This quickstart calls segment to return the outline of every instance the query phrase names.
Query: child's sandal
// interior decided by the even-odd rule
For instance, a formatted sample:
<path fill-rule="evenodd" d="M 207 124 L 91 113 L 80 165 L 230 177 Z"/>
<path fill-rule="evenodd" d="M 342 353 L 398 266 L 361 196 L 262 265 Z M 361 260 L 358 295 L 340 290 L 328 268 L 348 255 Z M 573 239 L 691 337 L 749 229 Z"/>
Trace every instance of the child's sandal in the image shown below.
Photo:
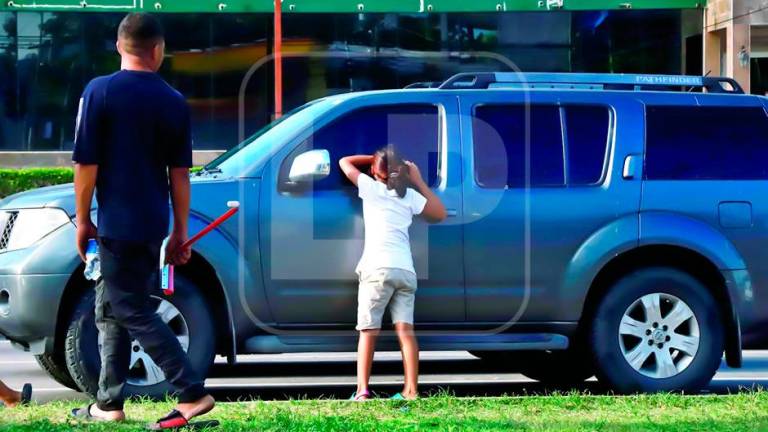
<path fill-rule="evenodd" d="M 371 395 L 370 391 L 366 390 L 364 391 L 359 393 L 355 392 L 350 398 L 349 400 L 351 401 L 358 402 L 363 402 L 367 401 L 371 399 Z"/>

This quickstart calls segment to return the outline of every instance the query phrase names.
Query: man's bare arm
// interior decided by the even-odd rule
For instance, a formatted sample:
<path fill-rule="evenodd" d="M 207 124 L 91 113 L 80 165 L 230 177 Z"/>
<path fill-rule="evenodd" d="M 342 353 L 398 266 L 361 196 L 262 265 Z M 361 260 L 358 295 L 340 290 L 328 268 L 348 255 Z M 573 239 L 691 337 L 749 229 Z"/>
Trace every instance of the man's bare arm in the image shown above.
<path fill-rule="evenodd" d="M 169 171 L 170 176 L 171 196 L 174 217 L 173 224 L 173 231 L 187 233 L 188 225 L 188 218 L 190 207 L 190 197 L 191 199 L 189 168 L 170 168 Z"/>
<path fill-rule="evenodd" d="M 82 260 L 85 261 L 85 252 L 87 248 L 88 240 L 97 236 L 96 228 L 92 222 L 91 217 L 91 208 L 94 190 L 95 190 L 98 170 L 98 165 L 89 165 L 79 164 L 75 164 L 74 175 L 74 182 L 76 201 L 77 246 L 78 252 Z"/>
<path fill-rule="evenodd" d="M 167 255 L 168 259 L 172 264 L 177 265 L 185 264 L 191 257 L 191 251 L 188 247 L 185 251 L 177 249 L 188 239 L 188 219 L 190 207 L 191 191 L 190 182 L 189 169 L 185 167 L 171 167 L 169 170 L 169 176 L 171 197 L 173 212 L 173 226 L 169 242 Z"/>

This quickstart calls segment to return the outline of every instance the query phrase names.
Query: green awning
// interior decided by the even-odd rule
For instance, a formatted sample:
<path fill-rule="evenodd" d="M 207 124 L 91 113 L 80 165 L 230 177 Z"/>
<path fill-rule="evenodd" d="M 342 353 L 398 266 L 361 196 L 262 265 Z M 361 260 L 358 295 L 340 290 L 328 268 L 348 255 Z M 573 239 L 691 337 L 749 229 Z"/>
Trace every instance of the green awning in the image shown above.
<path fill-rule="evenodd" d="M 287 0 L 282 2 L 285 13 L 336 13 L 385 12 L 410 13 L 477 12 L 541 11 L 562 10 L 658 9 L 685 9 L 702 8 L 706 6 L 706 0 L 469 0 Z M 268 13 L 273 11 L 273 0 L 16 0 L 2 0 L 0 10 L 13 10 L 115 12 L 131 11 L 186 12 L 236 13 L 251 12 Z"/>

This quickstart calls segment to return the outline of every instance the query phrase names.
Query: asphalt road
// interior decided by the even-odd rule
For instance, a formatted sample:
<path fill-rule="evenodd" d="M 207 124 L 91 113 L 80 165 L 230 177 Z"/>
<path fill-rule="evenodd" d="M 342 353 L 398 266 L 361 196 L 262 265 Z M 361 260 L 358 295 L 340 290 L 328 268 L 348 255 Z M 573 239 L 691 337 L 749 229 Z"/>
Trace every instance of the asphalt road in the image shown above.
<path fill-rule="evenodd" d="M 219 400 L 232 400 L 258 398 L 266 400 L 277 400 L 291 398 L 347 398 L 353 392 L 355 368 L 354 353 L 319 353 L 246 356 L 239 357 L 240 364 L 228 367 L 223 359 L 218 359 L 206 384 Z M 432 392 L 445 389 L 459 396 L 496 396 L 504 394 L 534 394 L 556 389 L 547 388 L 523 376 L 483 362 L 465 352 L 424 352 L 422 356 L 422 368 L 421 386 L 423 391 Z M 63 387 L 48 377 L 39 367 L 31 355 L 13 349 L 7 341 L 0 341 L 0 378 L 12 387 L 19 388 L 24 382 L 31 382 L 35 389 L 35 400 L 42 402 L 54 400 L 85 399 L 84 395 Z M 718 393 L 730 393 L 757 386 L 768 387 L 768 351 L 750 351 L 745 353 L 745 368 L 731 369 L 723 366 L 705 392 Z M 377 353 L 372 388 L 383 393 L 393 393 L 399 390 L 402 382 L 399 353 Z M 594 393 L 603 393 L 607 391 L 593 379 L 579 388 Z"/>

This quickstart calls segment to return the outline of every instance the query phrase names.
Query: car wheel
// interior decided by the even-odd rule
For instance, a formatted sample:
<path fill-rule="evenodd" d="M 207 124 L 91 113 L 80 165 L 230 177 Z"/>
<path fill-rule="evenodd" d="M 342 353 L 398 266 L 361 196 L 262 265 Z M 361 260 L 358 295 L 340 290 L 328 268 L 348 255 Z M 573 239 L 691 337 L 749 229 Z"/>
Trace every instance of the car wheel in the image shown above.
<path fill-rule="evenodd" d="M 215 329 L 210 309 L 197 288 L 190 282 L 177 274 L 175 281 L 175 294 L 171 297 L 162 296 L 158 289 L 158 296 L 152 296 L 151 301 L 164 322 L 169 325 L 189 357 L 190 362 L 200 375 L 205 377 L 214 360 L 215 352 Z M 90 291 L 81 300 L 73 315 L 66 334 L 65 345 L 65 356 L 68 369 L 79 389 L 95 397 L 98 388 L 98 380 L 100 369 L 100 362 L 98 340 L 98 331 L 95 324 L 94 292 Z M 173 393 L 175 389 L 170 385 L 161 369 L 148 355 L 137 341 L 132 340 L 130 366 L 125 393 L 125 397 L 144 396 L 159 399 Z"/>
<path fill-rule="evenodd" d="M 719 367 L 724 347 L 724 330 L 717 303 L 705 286 L 697 279 L 677 269 L 660 267 L 640 270 L 621 279 L 610 289 L 597 308 L 592 324 L 591 345 L 599 379 L 621 393 L 670 391 L 694 392 L 707 385 Z"/>
<path fill-rule="evenodd" d="M 565 387 L 580 384 L 594 375 L 594 367 L 589 362 L 589 356 L 585 352 L 572 349 L 567 350 L 541 351 L 470 351 L 471 354 L 493 365 L 503 366 L 520 373 L 531 379 L 550 386 Z"/>
<path fill-rule="evenodd" d="M 58 383 L 64 386 L 76 390 L 80 390 L 70 375 L 64 357 L 63 350 L 60 350 L 53 353 L 48 353 L 35 356 L 36 361 L 43 371 Z"/>

